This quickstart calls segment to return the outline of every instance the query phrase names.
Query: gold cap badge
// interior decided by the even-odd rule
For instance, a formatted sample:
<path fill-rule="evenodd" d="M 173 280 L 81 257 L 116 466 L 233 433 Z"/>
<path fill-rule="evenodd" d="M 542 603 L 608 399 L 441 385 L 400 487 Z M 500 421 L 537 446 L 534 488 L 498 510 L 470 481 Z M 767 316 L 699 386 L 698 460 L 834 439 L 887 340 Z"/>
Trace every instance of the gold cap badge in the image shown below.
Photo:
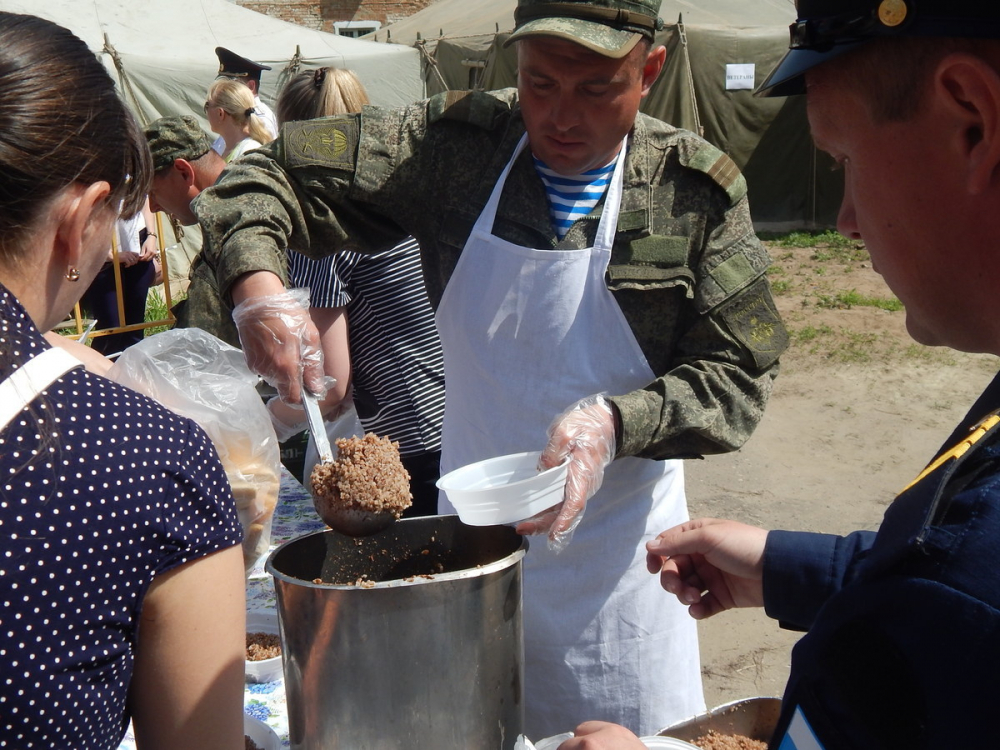
<path fill-rule="evenodd" d="M 906 18 L 908 14 L 908 9 L 905 0 L 882 0 L 878 8 L 878 16 L 881 23 L 888 27 L 895 27 L 901 24 Z"/>

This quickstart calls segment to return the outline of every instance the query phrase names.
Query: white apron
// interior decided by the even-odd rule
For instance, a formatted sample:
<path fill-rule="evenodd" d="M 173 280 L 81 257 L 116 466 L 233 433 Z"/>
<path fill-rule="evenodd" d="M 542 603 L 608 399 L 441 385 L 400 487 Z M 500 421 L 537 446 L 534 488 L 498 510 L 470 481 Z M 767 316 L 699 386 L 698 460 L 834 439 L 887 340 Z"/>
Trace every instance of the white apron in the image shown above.
<path fill-rule="evenodd" d="M 618 722 L 643 735 L 704 710 L 696 625 L 681 605 L 646 571 L 644 543 L 661 531 L 687 519 L 681 462 L 627 458 L 614 461 L 607 469 L 602 489 L 592 498 L 569 546 L 559 555 L 550 552 L 543 538 L 534 538 L 524 560 L 525 734 L 535 740 L 572 729 L 583 720 L 600 719 Z M 545 447 L 546 430 L 553 418 L 576 400 L 600 392 L 619 394 L 642 388 L 655 377 L 605 281 L 621 199 L 626 143 L 621 149 L 593 248 L 574 250 L 531 249 L 492 236 L 494 218 L 507 175 L 526 142 L 525 135 L 499 179 L 466 244 L 436 313 L 443 346 L 446 378 L 446 404 L 443 428 L 442 473 L 480 459 Z M 440 513 L 455 512 L 442 493 Z"/>

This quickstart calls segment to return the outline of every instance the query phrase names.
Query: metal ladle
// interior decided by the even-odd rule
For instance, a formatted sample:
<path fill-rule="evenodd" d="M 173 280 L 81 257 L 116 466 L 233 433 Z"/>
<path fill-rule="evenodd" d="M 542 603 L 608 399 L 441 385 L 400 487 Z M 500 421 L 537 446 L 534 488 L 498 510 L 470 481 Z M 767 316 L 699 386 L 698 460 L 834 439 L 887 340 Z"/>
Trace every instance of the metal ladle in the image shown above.
<path fill-rule="evenodd" d="M 345 506 L 326 497 L 318 497 L 312 487 L 312 482 L 310 477 L 309 488 L 317 514 L 330 528 L 342 534 L 355 537 L 366 536 L 376 533 L 386 528 L 396 519 L 390 511 L 374 512 Z M 302 400 L 308 424 L 316 446 L 319 459 L 321 464 L 333 464 L 332 450 L 318 403 L 317 397 L 302 388 Z"/>

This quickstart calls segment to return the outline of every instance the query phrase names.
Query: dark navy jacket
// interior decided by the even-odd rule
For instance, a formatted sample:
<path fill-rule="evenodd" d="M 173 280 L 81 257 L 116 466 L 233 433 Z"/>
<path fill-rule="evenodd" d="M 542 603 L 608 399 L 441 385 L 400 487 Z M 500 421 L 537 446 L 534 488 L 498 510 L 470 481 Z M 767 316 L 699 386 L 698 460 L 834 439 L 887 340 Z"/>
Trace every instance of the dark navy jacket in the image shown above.
<path fill-rule="evenodd" d="M 816 745 L 826 750 L 899 748 L 962 749 L 1000 747 L 1000 429 L 993 418 L 977 431 L 977 425 L 1000 406 L 1000 379 L 997 375 L 938 454 L 941 464 L 898 496 L 888 508 L 878 532 L 857 532 L 846 537 L 777 531 L 768 535 L 764 565 L 765 610 L 785 626 L 809 631 L 795 647 L 779 725 L 771 746 L 783 750 L 810 746 L 785 735 L 796 713 L 794 736 L 802 737 L 803 716 Z M 960 456 L 948 453 L 957 444 L 968 448 Z"/>

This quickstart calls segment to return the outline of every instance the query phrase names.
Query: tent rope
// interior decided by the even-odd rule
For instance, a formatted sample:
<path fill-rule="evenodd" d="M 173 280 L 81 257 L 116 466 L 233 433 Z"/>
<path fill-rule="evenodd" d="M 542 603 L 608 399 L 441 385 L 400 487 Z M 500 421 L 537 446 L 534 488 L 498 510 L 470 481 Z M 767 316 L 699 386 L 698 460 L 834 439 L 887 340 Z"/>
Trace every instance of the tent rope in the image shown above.
<path fill-rule="evenodd" d="M 106 32 L 104 35 L 104 46 L 101 53 L 109 55 L 118 74 L 120 88 L 121 88 L 125 95 L 126 101 L 137 115 L 142 126 L 145 127 L 149 124 L 149 120 L 144 113 L 132 84 L 126 72 L 123 60 L 120 55 L 111 43 Z"/>
<path fill-rule="evenodd" d="M 297 73 L 303 66 L 304 59 L 301 53 L 300 45 L 296 45 L 295 52 L 289 61 L 281 71 L 278 78 L 278 91 L 282 90 L 289 79 Z"/>
<path fill-rule="evenodd" d="M 428 71 L 432 71 L 445 90 L 451 90 L 440 71 L 439 67 L 436 60 L 426 49 L 426 40 L 419 39 L 413 45 L 420 53 Z"/>

